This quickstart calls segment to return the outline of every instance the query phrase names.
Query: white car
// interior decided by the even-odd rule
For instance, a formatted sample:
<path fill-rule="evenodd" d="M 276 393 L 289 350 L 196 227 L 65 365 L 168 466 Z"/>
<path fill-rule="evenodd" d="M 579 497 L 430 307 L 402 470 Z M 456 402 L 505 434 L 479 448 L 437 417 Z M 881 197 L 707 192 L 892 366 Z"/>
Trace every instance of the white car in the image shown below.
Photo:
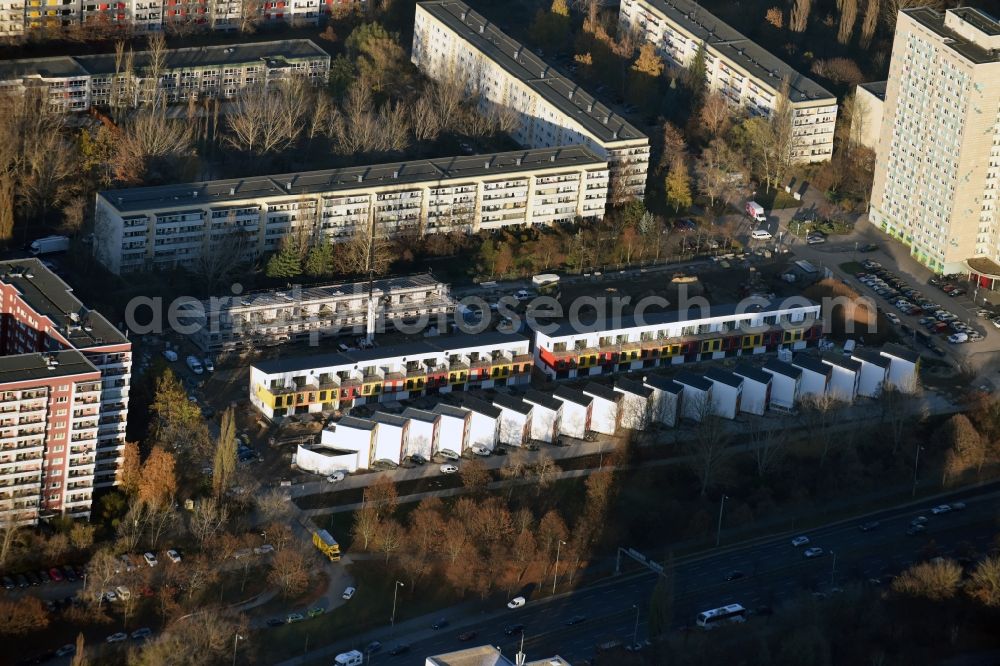
<path fill-rule="evenodd" d="M 172 363 L 177 361 L 178 357 L 177 353 L 172 350 L 167 349 L 162 352 L 162 354 L 167 361 Z"/>
<path fill-rule="evenodd" d="M 952 507 L 947 504 L 943 504 L 934 507 L 930 510 L 933 515 L 938 515 L 946 513 L 952 511 Z"/>
<path fill-rule="evenodd" d="M 173 563 L 179 563 L 183 560 L 180 555 L 176 550 L 171 549 L 166 551 L 166 555 L 169 560 Z"/>
<path fill-rule="evenodd" d="M 959 332 L 948 336 L 947 341 L 951 344 L 959 344 L 966 343 L 969 339 L 969 335 L 963 332 Z"/>
<path fill-rule="evenodd" d="M 892 324 L 899 325 L 901 322 L 900 318 L 896 314 L 892 313 L 885 313 L 886 319 L 890 321 Z"/>
<path fill-rule="evenodd" d="M 508 609 L 513 609 L 521 607 L 525 605 L 526 601 L 523 596 L 519 596 L 512 599 L 507 605 Z"/>
<path fill-rule="evenodd" d="M 342 595 L 342 599 L 346 600 L 350 600 L 356 592 L 356 588 L 349 585 L 344 591 Z"/>
<path fill-rule="evenodd" d="M 443 474 L 451 474 L 455 473 L 459 471 L 457 466 L 450 464 L 444 464 L 440 466 L 440 472 Z"/>
<path fill-rule="evenodd" d="M 210 373 L 214 372 L 214 363 L 210 358 L 206 357 L 202 360 L 202 364 L 205 370 Z"/>
<path fill-rule="evenodd" d="M 107 637 L 106 640 L 107 643 L 117 643 L 126 641 L 128 638 L 128 634 L 122 632 L 118 632 Z"/>
<path fill-rule="evenodd" d="M 326 478 L 327 482 L 332 483 L 336 483 L 340 482 L 344 480 L 346 476 L 343 471 L 337 471 Z"/>
<path fill-rule="evenodd" d="M 144 561 L 151 567 L 155 567 L 158 563 L 156 556 L 151 552 L 146 552 L 143 556 Z"/>
<path fill-rule="evenodd" d="M 438 452 L 441 457 L 451 460 L 460 460 L 460 455 L 454 451 L 449 449 L 440 449 Z"/>
<path fill-rule="evenodd" d="M 115 602 L 118 597 L 115 591 L 111 590 L 104 593 L 104 599 L 109 602 Z"/>
<path fill-rule="evenodd" d="M 253 549 L 255 554 L 260 555 L 269 554 L 275 552 L 273 545 L 268 544 L 264 544 Z"/>
<path fill-rule="evenodd" d="M 824 552 L 822 548 L 816 547 L 812 547 L 807 549 L 803 553 L 804 557 L 809 558 L 813 558 L 820 557 Z"/>
<path fill-rule="evenodd" d="M 810 543 L 809 537 L 802 535 L 794 537 L 791 541 L 791 544 L 795 547 L 799 547 L 806 544 Z"/>
<path fill-rule="evenodd" d="M 194 374 L 199 375 L 203 374 L 204 369 L 200 361 L 197 357 L 191 355 L 186 358 L 186 364 L 188 367 Z"/>
<path fill-rule="evenodd" d="M 483 445 L 475 445 L 471 447 L 472 452 L 476 455 L 484 457 L 487 457 L 491 455 L 491 450 Z"/>
<path fill-rule="evenodd" d="M 755 229 L 751 234 L 751 238 L 754 240 L 769 240 L 773 238 L 772 234 L 768 231 L 763 229 Z"/>
<path fill-rule="evenodd" d="M 128 601 L 131 597 L 131 593 L 129 588 L 125 586 L 118 586 L 115 588 L 115 592 L 119 598 L 123 601 Z"/>

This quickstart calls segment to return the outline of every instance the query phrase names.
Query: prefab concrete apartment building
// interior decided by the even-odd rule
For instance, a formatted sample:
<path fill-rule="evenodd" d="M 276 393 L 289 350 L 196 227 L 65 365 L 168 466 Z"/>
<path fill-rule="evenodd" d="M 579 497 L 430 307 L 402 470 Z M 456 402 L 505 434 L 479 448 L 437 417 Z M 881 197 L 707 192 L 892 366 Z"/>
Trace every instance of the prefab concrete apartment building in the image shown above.
<path fill-rule="evenodd" d="M 293 415 L 346 409 L 357 405 L 404 400 L 424 395 L 466 391 L 478 388 L 525 384 L 530 378 L 532 360 L 528 338 L 517 334 L 486 332 L 431 338 L 407 344 L 349 352 L 281 358 L 256 362 L 251 366 L 249 393 L 252 404 L 270 419 Z"/>
<path fill-rule="evenodd" d="M 116 274 L 159 268 L 196 267 L 203 261 L 248 261 L 278 249 L 282 240 L 292 234 L 313 242 L 341 242 L 369 232 L 373 224 L 377 235 L 389 237 L 500 228 L 515 225 L 544 225 L 603 216 L 608 192 L 608 163 L 583 146 L 570 146 L 366 166 L 195 183 L 103 191 L 96 196 L 95 253 L 108 270 Z"/>
<path fill-rule="evenodd" d="M 514 113 L 517 125 L 509 134 L 524 147 L 541 148 L 582 144 L 608 162 L 612 196 L 643 197 L 649 158 L 649 139 L 624 119 L 546 63 L 525 47 L 502 32 L 487 19 L 458 0 L 431 0 L 416 4 L 412 62 L 431 79 L 462 85 L 468 94 L 477 96 L 484 111 L 495 109 Z"/>
<path fill-rule="evenodd" d="M 675 67 L 687 67 L 692 64 L 701 46 L 705 47 L 706 82 L 708 89 L 718 92 L 734 106 L 747 109 L 752 114 L 770 117 L 779 109 L 780 94 L 784 81 L 788 80 L 788 98 L 792 119 L 791 159 L 798 162 L 819 162 L 831 159 L 835 124 L 838 110 L 836 97 L 814 81 L 802 75 L 781 60 L 710 13 L 692 0 L 622 0 L 620 7 L 620 31 L 633 33 L 654 45 L 660 55 Z"/>
<path fill-rule="evenodd" d="M 93 489 L 115 485 L 125 442 L 131 363 L 131 342 L 100 314 L 85 307 L 74 295 L 71 288 L 35 258 L 0 262 L 0 455 L 0 523 L 9 521 L 25 524 L 60 515 L 86 519 L 90 516 Z"/>
<path fill-rule="evenodd" d="M 0 93 L 20 93 L 34 89 L 45 90 L 52 109 L 63 112 L 83 112 L 92 107 L 131 106 L 150 100 L 155 88 L 167 103 L 185 102 L 190 99 L 234 98 L 244 91 L 262 88 L 292 77 L 301 77 L 317 85 L 325 84 L 329 76 L 330 56 L 311 41 L 300 39 L 239 44 L 231 46 L 210 46 L 165 50 L 162 64 L 154 65 L 160 69 L 158 81 L 151 81 L 154 59 L 149 52 L 133 52 L 131 71 L 126 70 L 124 59 L 120 61 L 115 54 L 61 56 L 0 61 Z"/>
<path fill-rule="evenodd" d="M 937 273 L 970 272 L 971 261 L 983 287 L 996 289 L 1000 275 L 1000 219 L 997 212 L 997 192 L 1000 185 L 1000 123 L 996 120 L 1000 103 L 1000 22 L 971 6 L 939 12 L 929 8 L 906 9 L 898 14 L 877 150 L 869 214 L 871 223 L 908 246 L 911 256 Z"/>
<path fill-rule="evenodd" d="M 300 287 L 282 291 L 263 291 L 193 302 L 178 309 L 181 314 L 192 312 L 191 321 L 199 327 L 188 338 L 204 352 L 216 352 L 276 345 L 291 342 L 317 341 L 327 337 L 390 330 L 398 324 L 413 324 L 426 317 L 428 325 L 444 330 L 453 314 L 455 306 L 447 284 L 439 282 L 430 273 L 364 282 Z"/>

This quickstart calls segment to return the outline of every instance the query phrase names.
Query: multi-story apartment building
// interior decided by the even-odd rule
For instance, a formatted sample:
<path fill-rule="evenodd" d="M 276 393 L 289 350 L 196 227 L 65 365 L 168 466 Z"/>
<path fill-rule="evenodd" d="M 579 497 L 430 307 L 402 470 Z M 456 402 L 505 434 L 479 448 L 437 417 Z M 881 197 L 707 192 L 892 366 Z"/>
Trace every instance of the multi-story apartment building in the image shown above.
<path fill-rule="evenodd" d="M 103 30 L 114 29 L 124 34 L 145 34 L 174 29 L 199 29 L 225 31 L 245 30 L 251 27 L 288 24 L 295 26 L 317 25 L 339 7 L 356 4 L 357 0 L 264 0 L 260 2 L 249 0 L 125 0 L 106 2 L 95 0 L 0 0 L 0 39 L 17 40 L 39 30 L 57 31 L 92 26 Z"/>
<path fill-rule="evenodd" d="M 566 147 L 397 163 L 199 183 L 105 191 L 97 194 L 96 207 L 95 251 L 100 261 L 115 274 L 157 268 L 196 267 L 201 260 L 246 260 L 277 250 L 282 240 L 292 233 L 311 242 L 347 240 L 363 232 L 386 237 L 454 231 L 475 231 L 515 225 L 545 225 L 604 215 L 608 186 L 608 163 L 583 146 Z"/>
<path fill-rule="evenodd" d="M 433 338 L 402 345 L 347 352 L 259 361 L 251 366 L 249 393 L 252 404 L 270 419 L 299 414 L 346 409 L 356 405 L 403 400 L 420 396 L 527 383 L 530 379 L 532 361 L 529 338 L 518 334 L 487 332 Z"/>
<path fill-rule="evenodd" d="M 295 288 L 285 291 L 265 291 L 211 299 L 186 305 L 178 312 L 198 327 L 188 338 L 205 352 L 214 352 L 270 346 L 290 342 L 316 342 L 327 337 L 357 333 L 379 332 L 421 323 L 444 330 L 456 309 L 447 284 L 439 282 L 430 273 L 364 282 Z"/>
<path fill-rule="evenodd" d="M 610 192 L 613 200 L 623 197 L 643 197 L 649 157 L 648 138 L 625 120 L 539 58 L 528 49 L 497 29 L 495 25 L 458 0 L 431 0 L 417 4 L 411 61 L 431 78 L 460 84 L 471 95 L 477 96 L 484 112 L 496 108 L 516 116 L 516 127 L 509 133 L 522 147 L 537 148 L 583 144 L 607 161 L 611 179 Z"/>
<path fill-rule="evenodd" d="M 620 30 L 631 32 L 654 45 L 667 62 L 676 67 L 689 67 L 703 45 L 704 49 L 707 88 L 722 94 L 729 102 L 754 114 L 770 117 L 779 109 L 783 84 L 787 80 L 792 129 L 791 159 L 800 162 L 828 161 L 832 155 L 834 130 L 837 114 L 836 97 L 707 11 L 693 0 L 622 0 L 620 7 Z"/>
<path fill-rule="evenodd" d="M 0 519 L 28 523 L 56 515 L 89 518 L 93 488 L 115 485 L 124 446 L 131 367 L 131 342 L 96 311 L 88 310 L 73 294 L 71 288 L 36 259 L 0 262 L 0 448 Z"/>
<path fill-rule="evenodd" d="M 233 98 L 245 90 L 269 85 L 276 81 L 295 76 L 303 77 L 319 86 L 328 79 L 330 56 L 309 40 L 284 40 L 224 46 L 199 47 L 167 50 L 157 83 L 151 79 L 153 64 L 150 52 L 132 53 L 130 72 L 126 70 L 126 58 L 120 59 L 114 54 L 36 58 L 0 62 L 0 93 L 20 93 L 37 87 L 45 90 L 52 108 L 64 112 L 83 112 L 91 107 L 134 106 L 149 99 L 156 90 L 169 103 L 184 102 L 191 98 Z"/>
<path fill-rule="evenodd" d="M 1000 180 L 1000 22 L 974 8 L 964 7 L 940 12 L 927 8 L 902 10 L 898 16 L 885 98 L 869 216 L 871 223 L 908 245 L 912 256 L 936 272 L 947 273 L 969 270 L 968 261 L 976 263 L 976 273 L 1000 278 L 1000 220 L 997 215 L 997 194 Z"/>
<path fill-rule="evenodd" d="M 534 360 L 540 370 L 553 379 L 564 379 L 646 369 L 697 361 L 764 353 L 782 348 L 800 349 L 819 340 L 822 333 L 821 306 L 772 303 L 758 308 L 731 305 L 715 306 L 706 311 L 648 313 L 640 321 L 630 316 L 592 326 L 578 326 L 568 323 L 551 332 L 536 331 L 534 335 Z"/>

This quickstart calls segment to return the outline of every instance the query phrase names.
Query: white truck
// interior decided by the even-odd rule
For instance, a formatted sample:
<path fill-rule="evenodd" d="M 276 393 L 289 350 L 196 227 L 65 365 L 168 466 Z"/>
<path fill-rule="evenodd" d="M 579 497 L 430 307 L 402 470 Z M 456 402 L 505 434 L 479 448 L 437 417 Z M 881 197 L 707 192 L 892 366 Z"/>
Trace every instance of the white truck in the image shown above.
<path fill-rule="evenodd" d="M 59 252 L 66 252 L 69 248 L 69 237 L 54 235 L 37 239 L 30 244 L 29 249 L 30 253 L 34 256 Z"/>
<path fill-rule="evenodd" d="M 336 655 L 334 662 L 335 666 L 361 666 L 364 662 L 364 655 L 357 649 Z"/>
<path fill-rule="evenodd" d="M 745 213 L 757 222 L 766 222 L 766 217 L 763 206 L 753 201 L 747 201 L 745 208 Z"/>

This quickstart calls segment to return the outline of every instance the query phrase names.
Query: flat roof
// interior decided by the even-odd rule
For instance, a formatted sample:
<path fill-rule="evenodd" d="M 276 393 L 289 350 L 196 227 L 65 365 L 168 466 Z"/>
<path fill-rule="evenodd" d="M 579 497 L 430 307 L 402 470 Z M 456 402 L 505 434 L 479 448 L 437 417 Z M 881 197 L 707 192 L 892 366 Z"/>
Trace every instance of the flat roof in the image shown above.
<path fill-rule="evenodd" d="M 497 331 L 487 331 L 477 334 L 463 334 L 435 337 L 396 345 L 344 352 L 333 352 L 295 357 L 282 357 L 252 362 L 252 367 L 266 374 L 274 374 L 348 365 L 357 365 L 383 359 L 391 359 L 453 351 L 479 346 L 486 347 L 503 343 L 527 342 L 528 338 L 520 334 Z"/>
<path fill-rule="evenodd" d="M 0 384 L 10 383 L 76 375 L 98 373 L 99 378 L 99 371 L 81 352 L 74 350 L 65 350 L 54 352 L 21 354 L 6 356 L 0 356 Z"/>
<path fill-rule="evenodd" d="M 1000 51 L 985 49 L 945 26 L 946 13 L 937 11 L 928 7 L 908 8 L 901 12 L 940 37 L 942 45 L 948 47 L 974 64 L 983 64 L 1000 62 Z M 959 18 L 986 32 L 983 28 L 974 21 L 969 20 L 973 15 L 968 12 L 964 14 L 957 14 Z M 978 12 L 980 16 L 988 17 L 988 15 Z"/>
<path fill-rule="evenodd" d="M 886 99 L 887 80 L 877 81 L 858 84 L 858 87 L 863 89 L 879 99 L 883 101 Z"/>
<path fill-rule="evenodd" d="M 768 373 L 755 367 L 745 363 L 740 363 L 735 366 L 733 372 L 742 377 L 758 383 L 767 384 L 771 382 L 772 376 Z"/>
<path fill-rule="evenodd" d="M 284 66 L 288 61 L 306 58 L 330 58 L 329 54 L 308 39 L 294 39 L 172 49 L 165 50 L 165 69 L 177 70 L 247 63 L 261 61 L 271 66 Z M 0 62 L 0 81 L 39 75 L 44 78 L 59 78 L 91 75 L 114 74 L 116 57 L 114 53 L 88 55 L 17 59 Z M 150 68 L 151 54 L 147 51 L 136 51 L 132 53 L 134 70 L 141 76 Z"/>
<path fill-rule="evenodd" d="M 0 281 L 15 287 L 25 302 L 39 314 L 49 318 L 62 336 L 78 349 L 84 349 L 99 346 L 128 343 L 127 337 L 97 311 L 88 309 L 73 293 L 73 289 L 57 275 L 51 271 L 37 258 L 0 261 Z"/>
<path fill-rule="evenodd" d="M 369 419 L 377 423 L 402 428 L 407 425 L 408 419 L 403 416 L 379 410 L 377 410 L 370 415 Z"/>
<path fill-rule="evenodd" d="M 363 430 L 374 430 L 376 423 L 370 420 L 349 416 L 345 416 L 335 423 L 337 427 L 342 426 L 354 429 Z"/>
<path fill-rule="evenodd" d="M 608 163 L 582 144 L 564 147 L 529 149 L 490 154 L 413 160 L 381 164 L 190 183 L 99 191 L 100 197 L 121 214 L 164 209 L 190 209 L 194 207 L 214 206 L 255 199 L 286 197 L 290 199 L 320 193 L 360 190 L 375 187 L 401 186 L 430 182 L 487 177 L 492 175 L 508 177 L 515 174 L 541 170 L 584 166 L 605 168 Z"/>
<path fill-rule="evenodd" d="M 534 389 L 529 389 L 524 393 L 523 400 L 552 411 L 557 411 L 562 407 L 562 402 L 551 396 Z"/>
<path fill-rule="evenodd" d="M 713 382 L 717 382 L 725 384 L 734 388 L 739 388 L 743 383 L 743 378 L 731 372 L 717 368 L 708 368 L 704 373 L 705 378 Z"/>
<path fill-rule="evenodd" d="M 621 392 L 625 392 L 645 398 L 650 398 L 653 394 L 653 389 L 639 382 L 625 378 L 618 378 L 615 383 L 615 389 Z"/>
<path fill-rule="evenodd" d="M 763 370 L 775 374 L 779 374 L 792 379 L 799 379 L 803 373 L 801 369 L 787 362 L 775 359 L 770 359 L 763 365 Z"/>
<path fill-rule="evenodd" d="M 833 94 L 733 28 L 692 0 L 641 0 L 690 33 L 697 39 L 707 44 L 777 92 L 786 77 L 789 82 L 789 99 L 794 103 L 825 99 L 836 100 Z"/>
<path fill-rule="evenodd" d="M 709 381 L 702 376 L 686 371 L 681 371 L 674 378 L 675 382 L 706 392 L 712 388 L 712 382 Z"/>
<path fill-rule="evenodd" d="M 418 3 L 418 8 L 426 11 L 444 24 L 473 47 L 485 55 L 565 114 L 574 119 L 597 140 L 603 143 L 647 139 L 645 135 L 625 119 L 533 53 L 530 49 L 513 39 L 484 17 L 459 0 L 431 0 Z"/>

